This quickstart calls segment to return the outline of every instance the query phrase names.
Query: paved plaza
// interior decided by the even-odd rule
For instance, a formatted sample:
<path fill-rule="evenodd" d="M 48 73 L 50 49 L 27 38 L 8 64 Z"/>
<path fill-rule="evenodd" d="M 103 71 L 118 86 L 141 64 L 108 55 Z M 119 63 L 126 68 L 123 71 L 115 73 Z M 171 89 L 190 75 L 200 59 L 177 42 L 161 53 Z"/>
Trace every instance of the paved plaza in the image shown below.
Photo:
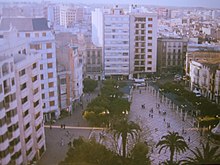
<path fill-rule="evenodd" d="M 165 151 L 167 152 L 162 151 L 160 155 L 158 152 L 159 148 L 155 148 L 155 146 L 163 135 L 166 135 L 168 131 L 176 131 L 185 138 L 186 141 L 190 148 L 190 149 L 194 149 L 196 147 L 201 147 L 201 143 L 205 143 L 207 140 L 207 134 L 204 132 L 202 137 L 198 128 L 194 127 L 194 120 L 189 114 L 185 116 L 183 122 L 183 114 L 175 109 L 172 104 L 167 104 L 169 101 L 164 97 L 158 95 L 160 94 L 155 92 L 153 87 L 149 86 L 145 90 L 144 86 L 142 89 L 133 89 L 131 93 L 131 110 L 129 114 L 129 119 L 134 121 L 140 124 L 141 128 L 143 129 L 142 134 L 147 143 L 150 145 L 151 152 L 150 157 L 153 165 L 157 165 L 161 162 L 169 158 L 169 150 Z M 50 125 L 45 125 L 46 145 L 47 149 L 42 158 L 38 163 L 38 165 L 55 165 L 64 159 L 68 150 L 68 143 L 74 139 L 81 136 L 86 138 L 90 138 L 94 137 L 100 142 L 112 148 L 109 142 L 110 137 L 107 137 L 107 139 L 101 139 L 100 136 L 103 132 L 103 128 L 96 128 L 88 127 L 88 123 L 82 118 L 82 114 L 83 110 L 91 100 L 97 96 L 99 92 L 97 91 L 91 94 L 87 94 L 83 96 L 82 100 L 83 106 L 78 105 L 71 115 L 63 119 L 57 120 L 50 129 Z M 186 156 L 190 156 L 191 152 L 188 151 L 183 154 L 179 155 L 175 155 L 174 159 L 182 159 L 186 157 Z M 61 124 L 65 124 L 65 129 L 61 128 Z M 159 109 L 156 105 L 160 104 Z"/>
<path fill-rule="evenodd" d="M 193 127 L 193 118 L 189 115 L 183 117 L 185 117 L 184 121 L 181 113 L 173 108 L 171 104 L 166 104 L 170 101 L 156 93 L 153 87 L 149 86 L 146 88 L 138 89 L 134 89 L 132 93 L 132 98 L 131 111 L 129 115 L 130 120 L 138 122 L 145 131 L 147 135 L 146 136 L 146 140 L 151 147 L 151 154 L 150 158 L 154 165 L 158 165 L 161 162 L 169 158 L 169 150 L 165 151 L 167 152 L 162 151 L 161 154 L 158 154 L 159 148 L 154 148 L 163 135 L 166 135 L 168 131 L 174 131 L 179 132 L 179 134 L 183 136 L 188 145 L 191 150 L 197 147 L 201 148 L 201 143 L 206 143 L 207 139 L 207 134 L 204 132 L 202 137 L 198 128 Z M 179 159 L 179 160 L 184 158 L 187 156 L 191 156 L 191 152 L 188 151 L 180 155 L 175 155 L 174 160 Z M 163 101 L 161 103 L 161 96 Z M 159 108 L 157 107 L 159 103 Z M 144 104 L 145 108 L 142 106 Z"/>

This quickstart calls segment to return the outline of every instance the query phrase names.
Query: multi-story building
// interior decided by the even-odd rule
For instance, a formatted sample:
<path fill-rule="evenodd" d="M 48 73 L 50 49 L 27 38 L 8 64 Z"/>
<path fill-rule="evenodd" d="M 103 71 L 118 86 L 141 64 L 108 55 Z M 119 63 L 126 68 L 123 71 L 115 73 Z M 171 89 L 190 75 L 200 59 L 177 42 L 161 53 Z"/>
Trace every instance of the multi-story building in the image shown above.
<path fill-rule="evenodd" d="M 151 73 L 155 73 L 156 71 L 157 57 L 157 15 L 153 13 L 149 13 L 145 11 L 142 11 L 135 6 L 133 6 L 133 7 L 130 14 L 130 71 L 131 77 L 145 77 L 146 74 Z"/>
<path fill-rule="evenodd" d="M 103 10 L 102 10 L 98 8 L 97 8 L 93 11 L 92 12 L 92 41 L 94 45 L 101 47 L 103 47 Z"/>
<path fill-rule="evenodd" d="M 1 138 L 0 147 L 0 164 L 27 164 L 38 160 L 45 150 L 45 140 L 43 120 L 42 102 L 41 93 L 40 68 L 39 61 L 40 63 L 40 56 L 31 55 L 27 54 L 27 40 L 19 40 L 13 35 L 9 33 L 1 33 L 2 37 L 0 41 L 1 46 L 0 49 L 0 116 L 0 140 Z"/>
<path fill-rule="evenodd" d="M 93 45 L 88 45 L 85 50 L 83 56 L 84 62 L 83 67 L 84 65 L 84 77 L 85 77 L 97 80 L 101 80 L 103 78 L 102 71 L 102 49 L 101 47 L 97 47 Z"/>
<path fill-rule="evenodd" d="M 14 54 L 15 70 L 15 78 L 16 90 L 17 110 L 19 122 L 18 123 L 20 137 L 21 147 L 21 152 L 24 165 L 35 161 L 39 159 L 46 149 L 43 119 L 42 103 L 41 92 L 40 69 L 40 57 L 27 55 L 18 55 Z"/>
<path fill-rule="evenodd" d="M 18 31 L 17 36 L 20 38 L 25 38 L 29 44 L 29 48 L 24 50 L 36 55 L 37 56 L 41 56 L 40 65 L 41 92 L 42 92 L 43 105 L 44 119 L 47 121 L 58 117 L 60 113 L 58 106 L 58 101 L 57 82 L 56 61 L 56 57 L 55 38 L 51 30 L 48 27 L 46 18 L 2 18 L 0 25 L 0 30 L 7 30 L 11 28 L 11 27 L 15 27 Z"/>
<path fill-rule="evenodd" d="M 74 22 L 75 22 L 76 18 L 76 9 L 75 7 L 70 5 L 65 5 L 61 4 L 54 7 L 54 14 L 55 24 L 58 25 L 64 26 L 65 28 L 72 27 Z"/>
<path fill-rule="evenodd" d="M 110 9 L 112 10 L 108 13 L 104 13 L 103 20 L 103 52 L 103 62 L 104 73 L 105 77 L 115 76 L 119 77 L 117 76 L 128 78 L 128 77 L 130 73 L 129 63 L 130 57 L 129 42 L 129 14 L 126 14 L 123 9 L 116 6 L 117 7 Z"/>
<path fill-rule="evenodd" d="M 182 73 L 182 72 L 184 68 L 184 64 L 186 56 L 187 46 L 187 39 L 181 38 L 174 38 L 166 37 L 162 37 L 157 39 L 157 70 L 159 73 L 174 72 Z"/>
<path fill-rule="evenodd" d="M 57 55 L 57 59 L 59 67 L 58 77 L 59 85 L 58 87 L 60 92 L 60 99 L 62 103 L 62 105 L 60 105 L 62 109 L 67 109 L 71 110 L 72 108 L 72 103 L 73 103 L 79 100 L 82 95 L 83 91 L 83 79 L 82 60 L 80 60 L 77 46 L 73 46 L 72 42 L 75 37 L 75 36 L 70 33 L 58 33 L 60 34 L 56 34 L 56 39 L 57 45 L 56 49 Z"/>
<path fill-rule="evenodd" d="M 192 91 L 199 91 L 203 96 L 208 98 L 211 100 L 217 102 L 215 103 L 219 103 L 220 99 L 220 91 L 219 87 L 220 83 L 220 59 L 219 57 L 217 58 L 212 58 L 214 59 L 209 58 L 199 59 L 191 61 L 190 62 L 190 70 L 189 74 L 190 80 L 190 87 Z"/>
<path fill-rule="evenodd" d="M 21 148 L 20 133 L 19 124 L 18 113 L 16 95 L 15 74 L 14 67 L 14 62 L 13 57 L 0 56 L 0 110 L 0 164 L 8 164 L 12 163 L 12 159 L 16 164 L 21 164 L 23 161 L 23 159 L 21 151 L 22 147 Z"/>

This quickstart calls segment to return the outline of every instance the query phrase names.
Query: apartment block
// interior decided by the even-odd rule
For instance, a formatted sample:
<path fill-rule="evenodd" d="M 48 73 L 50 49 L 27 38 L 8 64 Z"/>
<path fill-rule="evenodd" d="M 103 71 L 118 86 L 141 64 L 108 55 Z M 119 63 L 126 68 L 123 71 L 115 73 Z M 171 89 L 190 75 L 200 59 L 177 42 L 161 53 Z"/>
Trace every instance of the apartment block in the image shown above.
<path fill-rule="evenodd" d="M 151 13 L 144 11 L 138 10 L 138 8 L 134 6 L 130 14 L 130 77 L 138 78 L 140 77 L 144 77 L 149 73 L 155 73 L 157 68 L 157 19 L 157 15 L 153 13 Z"/>
<path fill-rule="evenodd" d="M 96 47 L 96 46 L 92 44 L 88 44 L 86 48 L 83 55 L 84 57 L 84 65 L 83 63 L 84 69 L 84 77 L 93 79 L 97 80 L 101 80 L 103 78 L 102 67 L 102 48 L 100 47 Z"/>
<path fill-rule="evenodd" d="M 0 41 L 1 46 L 0 51 L 0 122 L 0 140 L 1 138 L 0 147 L 0 164 L 25 164 L 32 163 L 39 159 L 46 149 L 43 120 L 42 101 L 41 95 L 40 66 L 39 64 L 40 60 L 40 56 L 36 56 L 27 54 L 27 45 L 24 39 L 22 40 L 17 38 L 9 32 L 4 33 L 0 32 L 2 37 Z M 13 40 L 9 41 L 11 37 Z"/>
<path fill-rule="evenodd" d="M 17 29 L 18 32 L 17 35 L 20 38 L 26 39 L 29 44 L 28 49 L 24 51 L 26 51 L 41 57 L 40 64 L 40 71 L 41 87 L 43 103 L 44 120 L 46 121 L 50 120 L 59 116 L 60 112 L 58 105 L 57 79 L 56 62 L 56 57 L 55 38 L 51 30 L 48 27 L 46 18 L 3 18 L 0 23 L 0 30 L 8 30 L 13 27 Z"/>
<path fill-rule="evenodd" d="M 103 22 L 103 58 L 104 64 L 103 62 L 104 73 L 105 77 L 116 76 L 118 76 L 128 78 L 130 72 L 129 63 L 130 52 L 129 47 L 129 14 L 126 14 L 124 10 L 122 9 L 117 6 L 114 8 L 112 8 L 110 12 L 104 14 Z"/>
<path fill-rule="evenodd" d="M 182 73 L 183 71 L 186 58 L 187 46 L 188 43 L 187 39 L 181 38 L 162 37 L 157 39 L 157 69 L 158 73 L 169 73 L 167 72 L 174 73 L 172 72 L 178 73 Z"/>

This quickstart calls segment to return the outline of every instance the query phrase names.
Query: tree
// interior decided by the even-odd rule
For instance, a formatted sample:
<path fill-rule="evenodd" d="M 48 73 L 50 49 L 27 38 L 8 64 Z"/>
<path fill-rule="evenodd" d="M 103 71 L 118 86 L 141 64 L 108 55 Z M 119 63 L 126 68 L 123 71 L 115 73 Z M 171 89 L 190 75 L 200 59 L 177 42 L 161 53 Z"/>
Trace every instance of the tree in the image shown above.
<path fill-rule="evenodd" d="M 120 157 L 113 152 L 108 149 L 103 145 L 98 143 L 93 139 L 94 140 L 87 140 L 80 138 L 74 140 L 67 153 L 67 155 L 64 161 L 60 162 L 59 165 L 64 165 L 68 164 L 75 165 L 113 165 L 111 164 L 118 165 L 122 165 Z"/>
<path fill-rule="evenodd" d="M 148 152 L 149 154 L 149 149 L 146 145 L 146 144 L 142 142 L 137 142 L 139 143 L 136 143 L 134 147 L 131 151 L 131 155 L 132 163 L 134 165 L 149 165 L 150 163 L 150 161 L 149 157 L 147 157 Z"/>
<path fill-rule="evenodd" d="M 159 154 L 163 149 L 167 150 L 169 147 L 170 153 L 170 159 L 169 161 L 171 165 L 173 162 L 173 158 L 176 151 L 178 153 L 185 152 L 188 147 L 183 137 L 178 134 L 180 133 L 176 132 L 171 132 L 169 131 L 167 135 L 163 136 L 159 142 L 157 143 L 156 147 L 162 146 L 161 147 L 159 151 Z"/>
<path fill-rule="evenodd" d="M 216 164 L 220 162 L 220 154 L 217 153 L 217 152 L 219 148 L 219 146 L 213 147 L 210 146 L 209 142 L 207 142 L 206 145 L 202 144 L 202 148 L 201 150 L 197 147 L 196 146 L 195 150 L 191 150 L 192 154 L 193 152 L 194 157 L 188 157 L 186 158 L 188 159 L 183 162 L 188 165 L 201 164 Z"/>
<path fill-rule="evenodd" d="M 114 136 L 117 136 L 118 140 L 121 136 L 122 140 L 122 150 L 123 156 L 125 159 L 126 155 L 126 148 L 128 135 L 131 135 L 132 138 L 135 138 L 136 134 L 137 136 L 138 131 L 142 131 L 141 130 L 140 126 L 132 121 L 128 121 L 127 119 L 122 119 L 120 120 L 119 120 L 112 124 L 111 130 L 113 130 L 114 134 Z"/>
<path fill-rule="evenodd" d="M 83 87 L 84 85 L 83 91 L 84 93 L 93 92 L 98 85 L 97 81 L 96 80 L 88 79 L 90 78 L 85 78 L 83 81 Z"/>

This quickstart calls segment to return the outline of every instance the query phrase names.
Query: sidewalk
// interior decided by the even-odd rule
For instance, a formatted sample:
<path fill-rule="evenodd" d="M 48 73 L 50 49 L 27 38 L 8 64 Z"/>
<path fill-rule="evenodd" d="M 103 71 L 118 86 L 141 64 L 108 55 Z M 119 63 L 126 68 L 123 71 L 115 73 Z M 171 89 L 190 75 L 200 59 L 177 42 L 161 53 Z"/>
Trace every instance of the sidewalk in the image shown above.
<path fill-rule="evenodd" d="M 46 147 L 46 151 L 38 162 L 37 164 L 40 165 L 57 165 L 60 161 L 64 160 L 65 157 L 68 150 L 68 143 L 74 139 L 79 137 L 81 136 L 87 138 L 88 138 L 95 132 L 99 133 L 101 130 L 97 129 L 89 128 L 87 123 L 85 119 L 83 119 L 82 115 L 83 109 L 85 109 L 88 103 L 97 96 L 99 92 L 99 88 L 97 88 L 94 93 L 89 94 L 85 94 L 82 98 L 82 104 L 84 106 L 77 106 L 75 110 L 73 111 L 72 115 L 58 120 L 53 124 L 52 125 L 50 130 L 50 124 L 45 124 L 45 129 Z M 65 123 L 65 129 L 61 128 L 61 124 L 64 125 Z"/>
<path fill-rule="evenodd" d="M 160 104 L 160 99 L 157 97 L 155 93 L 153 95 L 153 87 L 149 86 L 146 90 L 142 88 L 140 93 L 140 89 L 133 89 L 133 98 L 131 106 L 131 110 L 129 116 L 131 120 L 136 121 L 140 123 L 142 128 L 144 128 L 147 133 L 146 140 L 151 147 L 151 154 L 150 156 L 152 161 L 155 165 L 169 158 L 169 150 L 165 151 L 167 152 L 162 151 L 161 154 L 158 154 L 159 148 L 155 148 L 155 146 L 159 141 L 162 136 L 167 134 L 168 131 L 174 131 L 179 132 L 179 134 L 183 136 L 188 145 L 190 149 L 194 149 L 196 147 L 201 147 L 200 143 L 206 143 L 206 137 L 200 135 L 200 133 L 197 129 L 193 127 L 190 121 L 192 120 L 189 115 L 187 117 L 185 121 L 182 120 L 182 117 L 179 112 L 174 110 L 164 101 Z M 189 150 L 184 153 L 180 155 L 175 155 L 174 160 L 179 159 L 179 160 L 192 155 Z M 156 108 L 157 103 L 161 105 L 160 108 Z M 145 104 L 145 110 L 140 106 Z M 153 112 L 150 112 L 152 108 L 153 108 Z M 161 112 L 166 112 L 166 115 Z M 184 128 L 184 134 L 183 130 Z"/>

